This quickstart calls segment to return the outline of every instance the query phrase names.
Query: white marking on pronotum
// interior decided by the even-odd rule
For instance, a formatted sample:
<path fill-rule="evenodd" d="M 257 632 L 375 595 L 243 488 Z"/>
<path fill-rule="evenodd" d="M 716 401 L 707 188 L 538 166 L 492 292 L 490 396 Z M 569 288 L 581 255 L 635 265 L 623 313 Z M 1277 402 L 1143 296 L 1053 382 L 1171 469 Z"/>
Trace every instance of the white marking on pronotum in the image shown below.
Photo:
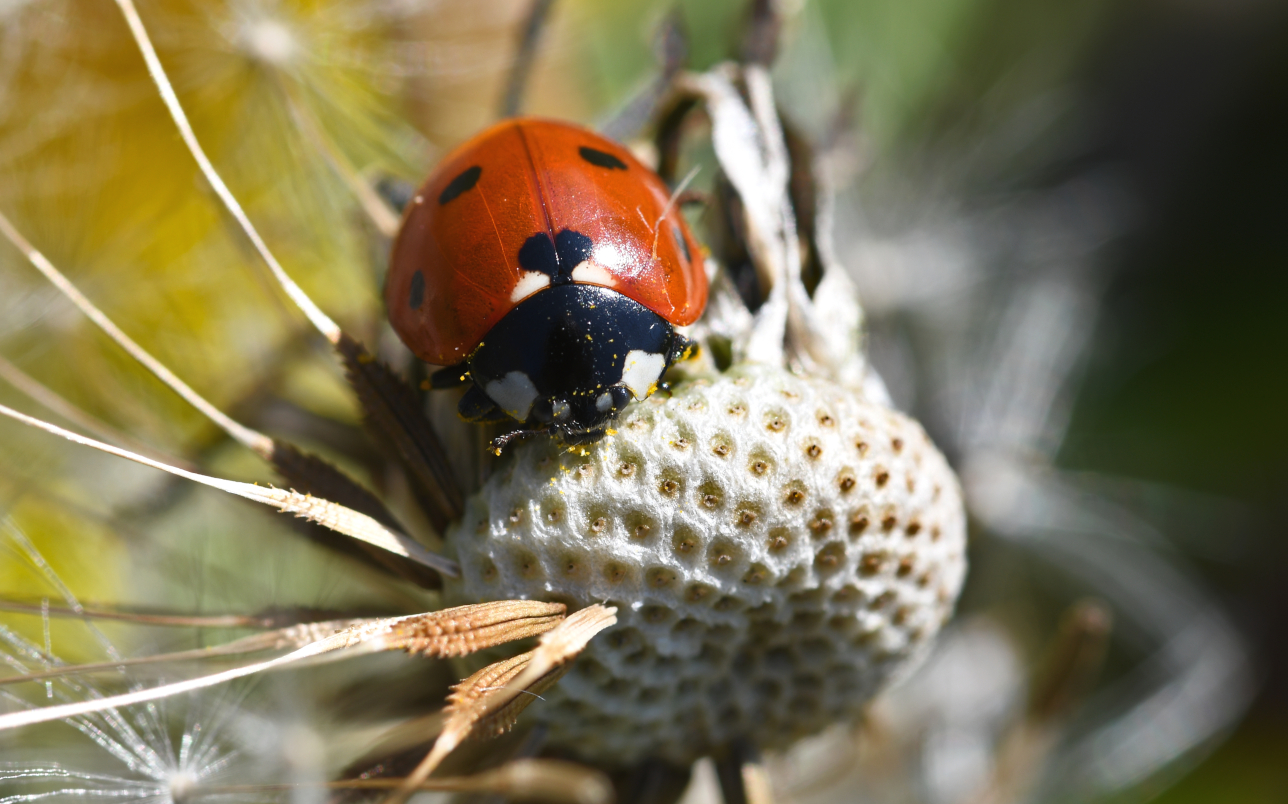
<path fill-rule="evenodd" d="M 486 384 L 485 391 L 490 399 L 498 405 L 506 414 L 519 421 L 526 420 L 539 393 L 531 380 L 525 373 L 518 371 L 509 371 L 502 380 L 494 380 Z"/>
<path fill-rule="evenodd" d="M 549 286 L 550 278 L 547 274 L 537 271 L 525 271 L 516 284 L 510 297 L 511 301 L 516 303 Z"/>
<path fill-rule="evenodd" d="M 630 390 L 636 399 L 644 399 L 653 391 L 657 381 L 661 376 L 665 368 L 665 357 L 660 354 L 646 352 L 642 350 L 631 350 L 626 356 L 621 383 Z"/>
<path fill-rule="evenodd" d="M 570 274 L 572 279 L 576 281 L 607 287 L 615 287 L 617 283 L 616 279 L 607 269 L 595 262 L 587 260 L 577 265 Z"/>

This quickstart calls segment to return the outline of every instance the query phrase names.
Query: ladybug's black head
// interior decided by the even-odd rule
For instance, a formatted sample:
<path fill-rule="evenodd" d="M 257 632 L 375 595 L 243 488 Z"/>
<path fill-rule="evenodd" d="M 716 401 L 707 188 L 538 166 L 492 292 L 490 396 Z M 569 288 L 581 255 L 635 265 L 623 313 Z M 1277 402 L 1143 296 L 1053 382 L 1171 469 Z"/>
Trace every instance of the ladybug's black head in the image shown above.
<path fill-rule="evenodd" d="M 474 385 L 461 401 L 461 414 L 470 420 L 496 419 L 498 412 L 531 428 L 549 429 L 572 437 L 601 432 L 632 399 L 643 399 L 653 392 L 666 369 L 688 346 L 690 341 L 675 333 L 671 325 L 653 311 L 615 291 L 597 286 L 572 283 L 552 286 L 521 302 L 496 324 L 468 359 L 468 371 Z"/>

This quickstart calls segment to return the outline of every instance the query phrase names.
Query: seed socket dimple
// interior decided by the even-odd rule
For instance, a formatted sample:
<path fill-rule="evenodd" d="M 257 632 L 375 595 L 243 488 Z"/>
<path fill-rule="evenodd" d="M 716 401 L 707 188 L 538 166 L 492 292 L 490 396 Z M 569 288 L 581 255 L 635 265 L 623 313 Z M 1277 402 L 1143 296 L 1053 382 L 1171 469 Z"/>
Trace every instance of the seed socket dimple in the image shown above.
<path fill-rule="evenodd" d="M 893 602 L 897 597 L 894 591 L 890 590 L 886 590 L 876 597 L 870 602 L 869 607 L 874 610 L 884 608 Z"/>
<path fill-rule="evenodd" d="M 659 605 L 644 606 L 641 610 L 641 615 L 645 621 L 651 624 L 658 624 L 666 622 L 671 618 L 673 612 L 670 608 Z"/>
<path fill-rule="evenodd" d="M 837 591 L 832 597 L 833 602 L 838 603 L 846 603 L 857 600 L 860 596 L 859 590 L 854 585 L 846 585 Z"/>
<path fill-rule="evenodd" d="M 712 587 L 700 583 L 696 583 L 689 586 L 685 592 L 685 601 L 692 603 L 698 602 L 708 597 L 712 591 Z"/>
<path fill-rule="evenodd" d="M 683 554 L 692 554 L 698 545 L 699 541 L 696 535 L 686 527 L 681 526 L 675 529 L 673 540 L 673 547 L 676 552 Z"/>
<path fill-rule="evenodd" d="M 789 488 L 784 497 L 784 503 L 788 505 L 795 506 L 802 504 L 806 498 L 805 490 L 798 484 Z"/>
<path fill-rule="evenodd" d="M 874 479 L 877 487 L 882 488 L 887 484 L 890 478 L 889 472 L 883 468 L 878 467 L 874 473 Z"/>
<path fill-rule="evenodd" d="M 831 511 L 825 510 L 819 510 L 815 515 L 808 525 L 815 538 L 820 538 L 826 535 L 833 527 L 833 515 Z"/>
<path fill-rule="evenodd" d="M 714 604 L 714 608 L 718 611 L 726 612 L 739 610 L 744 605 L 742 601 L 736 597 L 732 596 L 724 596 Z"/>
<path fill-rule="evenodd" d="M 723 540 L 714 544 L 711 549 L 709 555 L 709 561 L 716 569 L 723 569 L 731 566 L 738 554 L 738 549 L 731 543 Z"/>
<path fill-rule="evenodd" d="M 835 569 L 840 567 L 844 563 L 845 557 L 845 544 L 838 542 L 832 542 L 819 551 L 816 557 L 816 565 L 822 569 Z"/>
<path fill-rule="evenodd" d="M 566 557 L 561 563 L 563 574 L 567 577 L 575 577 L 581 574 L 582 567 L 579 561 L 572 557 Z"/>
<path fill-rule="evenodd" d="M 529 553 L 521 553 L 516 558 L 517 569 L 521 577 L 529 579 L 540 578 L 543 574 L 540 563 L 536 557 Z"/>
<path fill-rule="evenodd" d="M 628 462 L 623 462 L 619 467 L 618 472 L 621 477 L 626 478 L 632 477 L 636 473 L 636 468 L 635 464 Z"/>
<path fill-rule="evenodd" d="M 743 583 L 754 585 L 759 584 L 766 580 L 770 575 L 769 569 L 762 564 L 757 563 L 751 566 L 741 579 Z"/>
<path fill-rule="evenodd" d="M 670 569 L 662 567 L 656 567 L 648 571 L 646 578 L 649 586 L 655 588 L 664 588 L 671 585 L 675 581 L 677 577 L 676 573 Z"/>
<path fill-rule="evenodd" d="M 708 480 L 701 485 L 698 491 L 698 498 L 702 506 L 708 509 L 713 509 L 719 507 L 723 501 L 723 491 L 719 483 L 715 480 Z"/>
<path fill-rule="evenodd" d="M 866 577 L 873 576 L 880 573 L 887 557 L 884 553 L 876 552 L 874 553 L 865 553 L 861 558 L 859 562 L 859 570 L 860 574 Z"/>

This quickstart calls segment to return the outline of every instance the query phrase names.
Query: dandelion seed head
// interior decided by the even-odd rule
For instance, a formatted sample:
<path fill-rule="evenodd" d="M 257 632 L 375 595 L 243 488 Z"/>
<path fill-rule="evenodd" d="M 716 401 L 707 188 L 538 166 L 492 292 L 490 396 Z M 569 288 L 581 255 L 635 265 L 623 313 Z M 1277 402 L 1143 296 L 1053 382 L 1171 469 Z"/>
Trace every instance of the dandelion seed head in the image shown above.
<path fill-rule="evenodd" d="M 448 591 L 463 599 L 553 599 L 578 608 L 606 599 L 618 607 L 618 625 L 595 640 L 534 715 L 548 724 L 552 744 L 607 766 L 659 755 L 683 763 L 741 737 L 765 747 L 780 747 L 856 713 L 895 676 L 908 671 L 951 612 L 965 573 L 965 522 L 958 485 L 945 461 L 915 422 L 833 383 L 764 367 L 737 367 L 724 375 L 676 384 L 671 398 L 654 397 L 627 412 L 623 426 L 581 455 L 541 442 L 514 451 L 512 469 L 495 476 L 474 499 L 452 539 L 464 572 Z M 585 482 L 581 465 L 602 482 Z M 637 469 L 625 476 L 618 469 L 627 462 Z"/>

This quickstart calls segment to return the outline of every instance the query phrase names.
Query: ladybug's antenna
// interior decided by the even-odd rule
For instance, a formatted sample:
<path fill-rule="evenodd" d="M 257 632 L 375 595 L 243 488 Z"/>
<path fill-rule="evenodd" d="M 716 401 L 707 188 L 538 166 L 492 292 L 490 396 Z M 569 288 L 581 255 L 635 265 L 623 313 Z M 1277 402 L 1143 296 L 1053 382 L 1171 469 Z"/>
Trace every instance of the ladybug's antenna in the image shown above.
<path fill-rule="evenodd" d="M 652 259 L 657 260 L 657 247 L 661 224 L 675 206 L 678 199 L 700 171 L 701 165 L 695 165 L 676 187 L 659 217 L 653 227 L 654 233 L 652 248 Z"/>
<path fill-rule="evenodd" d="M 523 429 L 515 430 L 492 439 L 489 443 L 489 449 L 498 457 L 502 454 L 503 450 L 507 446 L 513 441 L 521 440 L 533 436 L 545 434 L 547 430 Z"/>

